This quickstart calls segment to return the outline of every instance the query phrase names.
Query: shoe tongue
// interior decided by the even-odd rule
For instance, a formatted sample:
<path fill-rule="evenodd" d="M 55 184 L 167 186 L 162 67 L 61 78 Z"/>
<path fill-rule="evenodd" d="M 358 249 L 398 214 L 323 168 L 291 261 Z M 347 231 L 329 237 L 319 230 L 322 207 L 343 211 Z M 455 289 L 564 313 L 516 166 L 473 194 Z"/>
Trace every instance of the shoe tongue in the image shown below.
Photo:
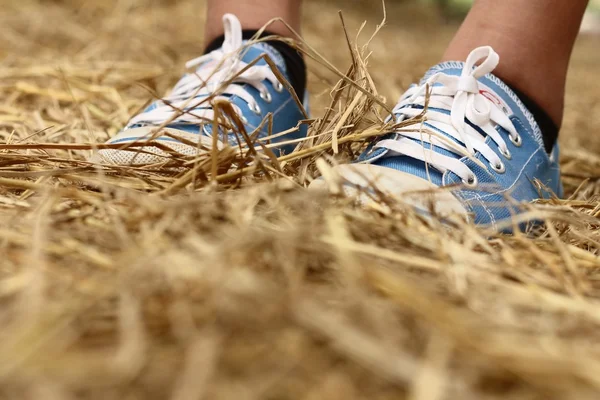
<path fill-rule="evenodd" d="M 507 116 L 512 116 L 520 106 L 516 100 L 516 96 L 512 90 L 497 77 L 490 73 L 479 78 L 478 81 L 480 88 L 480 93 L 486 97 L 501 108 Z M 420 86 L 437 73 L 460 77 L 465 66 L 465 62 L 444 62 L 433 67 L 428 71 L 420 81 Z"/>
<path fill-rule="evenodd" d="M 425 162 L 408 156 L 400 155 L 383 157 L 375 161 L 374 164 L 391 168 L 412 174 L 428 181 L 438 186 L 443 186 L 443 174 L 432 166 L 428 166 Z M 446 62 L 435 66 L 428 71 L 421 80 L 419 85 L 423 85 L 434 75 L 440 73 L 452 76 L 461 76 L 465 63 L 461 62 Z M 489 87 L 488 75 L 479 79 L 480 87 L 484 95 L 483 91 L 489 91 L 490 99 L 494 98 L 497 104 L 507 103 Z M 459 159 L 461 156 L 441 148 L 437 147 L 435 151 L 448 157 Z M 450 140 L 454 140 L 444 132 L 437 129 L 425 122 L 425 126 L 449 137 Z M 502 105 L 506 108 L 507 114 L 512 114 L 507 104 Z"/>
<path fill-rule="evenodd" d="M 269 57 L 279 70 L 289 80 L 287 68 L 285 61 L 281 54 L 272 46 L 264 42 L 259 42 L 243 48 L 241 55 L 241 60 L 246 63 L 250 63 L 252 62 L 264 54 L 268 55 Z M 267 62 L 262 58 L 256 62 L 256 65 L 267 65 Z M 249 41 L 244 41 L 243 44 L 246 45 Z"/>
<path fill-rule="evenodd" d="M 499 78 L 492 73 L 488 73 L 478 79 L 481 94 L 497 105 L 508 117 L 516 117 L 523 123 L 527 124 L 533 133 L 535 139 L 539 145 L 543 146 L 543 139 L 540 129 L 533 116 L 511 88 Z M 451 61 L 438 64 L 430 69 L 421 80 L 420 84 L 424 84 L 429 78 L 438 73 L 454 76 L 460 76 L 465 66 L 464 62 Z"/>
<path fill-rule="evenodd" d="M 506 84 L 497 77 L 490 73 L 478 79 L 480 94 L 484 96 L 496 104 L 510 117 L 514 116 L 522 123 L 528 126 L 539 146 L 543 148 L 543 142 L 539 127 L 535 122 L 533 117 L 516 95 Z M 442 181 L 442 174 L 431 167 L 428 168 L 425 162 L 405 156 L 393 156 L 389 157 L 383 157 L 375 160 L 374 164 L 390 167 L 399 170 L 404 171 L 431 181 L 437 185 L 441 185 Z M 460 76 L 465 66 L 464 62 L 446 62 L 437 65 L 430 69 L 421 80 L 420 85 L 424 84 L 434 75 L 440 73 L 452 76 Z M 459 156 L 440 148 L 436 148 L 436 153 L 441 153 L 447 156 L 458 158 Z M 426 121 L 425 125 L 429 125 Z"/>
<path fill-rule="evenodd" d="M 263 42 L 256 43 L 246 47 L 247 41 L 243 41 L 243 48 L 241 52 L 241 61 L 249 64 L 260 57 L 264 54 L 267 54 L 283 75 L 285 76 L 286 80 L 290 81 L 285 61 L 279 52 L 272 46 Z M 197 125 L 174 124 L 176 125 L 170 125 L 169 127 L 190 133 L 199 134 L 198 127 Z M 205 134 L 210 135 L 210 131 L 212 131 L 212 125 L 209 124 L 204 126 Z M 264 58 L 260 58 L 254 65 L 268 65 Z M 213 62 L 210 62 L 202 67 L 211 67 Z"/>

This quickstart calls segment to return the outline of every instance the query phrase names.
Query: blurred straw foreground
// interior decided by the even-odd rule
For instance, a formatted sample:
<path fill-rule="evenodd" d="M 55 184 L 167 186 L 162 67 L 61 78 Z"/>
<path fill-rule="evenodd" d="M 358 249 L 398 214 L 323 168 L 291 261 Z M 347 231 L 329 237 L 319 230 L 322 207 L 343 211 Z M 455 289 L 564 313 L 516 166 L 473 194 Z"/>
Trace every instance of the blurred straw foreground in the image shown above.
<path fill-rule="evenodd" d="M 352 199 L 320 192 L 309 192 L 301 187 L 334 162 L 342 162 L 385 129 L 385 108 L 437 58 L 455 27 L 441 24 L 437 11 L 412 2 L 390 2 L 384 28 L 364 47 L 384 16 L 378 1 L 307 2 L 304 31 L 310 61 L 313 122 L 310 141 L 280 160 L 225 149 L 191 159 L 174 154 L 160 166 L 98 168 L 85 161 L 92 151 L 91 143 L 102 143 L 155 95 L 160 95 L 180 76 L 182 61 L 199 55 L 204 4 L 197 0 L 163 1 L 5 0 L 0 11 L 0 250 L 0 399 L 413 399 L 597 399 L 600 394 L 600 219 L 600 134 L 600 90 L 597 84 L 599 38 L 582 37 L 575 52 L 562 137 L 564 181 L 569 198 L 532 205 L 530 212 L 547 221 L 547 227 L 534 235 L 501 236 L 463 223 L 451 230 L 417 216 L 404 204 L 380 197 L 386 207 L 361 209 Z M 362 21 L 368 22 L 357 40 Z"/>

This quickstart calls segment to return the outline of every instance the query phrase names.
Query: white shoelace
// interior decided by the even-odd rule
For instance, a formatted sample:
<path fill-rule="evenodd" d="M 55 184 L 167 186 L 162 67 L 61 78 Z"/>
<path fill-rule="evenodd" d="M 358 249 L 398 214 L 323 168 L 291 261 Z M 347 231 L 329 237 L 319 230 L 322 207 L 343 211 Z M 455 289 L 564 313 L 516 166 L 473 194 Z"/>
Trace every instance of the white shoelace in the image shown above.
<path fill-rule="evenodd" d="M 425 113 L 428 124 L 446 133 L 450 138 L 430 129 L 425 129 L 418 123 L 397 130 L 398 138 L 381 140 L 374 148 L 385 148 L 391 151 L 387 155 L 405 155 L 425 162 L 444 174 L 448 170 L 459 176 L 466 185 L 473 186 L 477 184 L 476 175 L 460 159 L 435 152 L 431 147 L 436 146 L 461 156 L 467 156 L 487 170 L 486 166 L 472 157 L 478 152 L 485 158 L 496 172 L 501 173 L 505 172 L 505 166 L 501 158 L 485 141 L 487 135 L 495 142 L 504 158 L 510 159 L 511 155 L 505 140 L 495 127 L 497 125 L 508 131 L 510 140 L 517 146 L 521 144 L 521 139 L 512 122 L 499 106 L 480 93 L 479 78 L 493 71 L 499 63 L 499 55 L 490 47 L 480 47 L 471 52 L 465 64 L 460 77 L 439 73 L 435 74 L 423 84 L 409 89 L 400 99 L 393 112 L 399 121 L 422 114 L 422 109 L 409 107 L 413 105 L 425 106 L 428 87 L 430 92 L 428 107 Z M 465 118 L 481 129 L 485 136 L 465 122 Z M 433 109 L 441 109 L 451 111 L 449 115 Z"/>
<path fill-rule="evenodd" d="M 224 32 L 224 42 L 222 48 L 192 60 L 186 63 L 187 68 L 199 67 L 194 73 L 187 74 L 179 81 L 170 94 L 153 109 L 140 114 L 133 118 L 129 124 L 158 125 L 173 119 L 172 123 L 189 124 L 198 124 L 213 121 L 214 113 L 210 103 L 205 98 L 218 92 L 211 100 L 226 99 L 230 96 L 236 96 L 244 100 L 252 112 L 261 115 L 261 110 L 251 94 L 240 85 L 235 83 L 245 83 L 257 89 L 265 101 L 270 102 L 272 96 L 263 82 L 267 80 L 273 84 L 275 90 L 279 92 L 283 90 L 283 86 L 276 77 L 268 65 L 259 66 L 254 65 L 241 72 L 248 64 L 240 60 L 239 56 L 243 49 L 242 28 L 238 18 L 231 14 L 223 15 Z M 234 108 L 242 120 L 246 122 L 242 112 L 235 104 Z M 225 82 L 232 80 L 230 84 L 223 87 Z M 183 115 L 177 110 L 186 110 Z"/>

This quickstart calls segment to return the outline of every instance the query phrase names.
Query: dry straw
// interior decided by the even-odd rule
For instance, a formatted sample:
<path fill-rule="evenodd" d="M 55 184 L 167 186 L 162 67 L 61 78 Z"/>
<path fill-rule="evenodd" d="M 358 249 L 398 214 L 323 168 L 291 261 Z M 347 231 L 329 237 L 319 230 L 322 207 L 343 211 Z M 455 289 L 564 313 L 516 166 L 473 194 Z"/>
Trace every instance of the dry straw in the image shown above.
<path fill-rule="evenodd" d="M 597 399 L 600 392 L 600 319 L 597 252 L 599 247 L 597 185 L 600 157 L 570 149 L 562 159 L 569 199 L 555 199 L 528 206 L 527 216 L 547 220 L 547 226 L 529 235 L 502 236 L 457 220 L 452 230 L 435 219 L 424 219 L 405 204 L 375 192 L 380 207 L 358 207 L 354 199 L 303 189 L 320 171 L 330 175 L 328 164 L 348 161 L 376 137 L 394 127 L 385 123 L 386 104 L 369 72 L 371 37 L 363 41 L 338 20 L 339 32 L 346 35 L 351 64 L 340 71 L 308 43 L 295 42 L 312 61 L 313 76 L 330 78 L 330 102 L 324 110 L 315 109 L 309 135 L 293 153 L 277 157 L 251 132 L 244 132 L 228 104 L 215 104 L 220 121 L 236 124 L 242 151 L 235 145 L 186 157 L 169 150 L 163 162 L 146 166 L 97 166 L 85 160 L 110 134 L 114 134 L 151 94 L 162 92 L 165 72 L 171 80 L 177 75 L 162 64 L 170 49 L 145 55 L 157 62 L 99 61 L 98 55 L 124 43 L 117 22 L 133 13 L 131 43 L 157 44 L 136 29 L 156 27 L 155 10 L 186 16 L 196 2 L 158 2 L 148 9 L 137 9 L 133 2 L 26 2 L 12 3 L 2 21 L 8 48 L 37 49 L 42 62 L 17 52 L 0 64 L 0 208 L 2 215 L 0 226 L 0 398 L 337 399 Z M 70 62 L 55 63 L 50 57 L 59 53 L 48 36 L 78 49 Z M 38 32 L 24 34 L 25 16 L 33 21 L 61 22 L 51 36 L 41 24 Z M 83 23 L 104 18 L 103 35 L 93 38 Z M 167 38 L 176 35 L 163 26 Z M 138 144 L 130 149 L 147 151 Z"/>

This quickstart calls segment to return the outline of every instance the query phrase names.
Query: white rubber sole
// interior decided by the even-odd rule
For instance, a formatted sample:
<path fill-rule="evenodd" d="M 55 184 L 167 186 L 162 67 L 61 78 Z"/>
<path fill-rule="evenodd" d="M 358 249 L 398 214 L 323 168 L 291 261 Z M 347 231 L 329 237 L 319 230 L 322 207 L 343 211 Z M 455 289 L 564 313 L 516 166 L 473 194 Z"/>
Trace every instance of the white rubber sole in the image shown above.
<path fill-rule="evenodd" d="M 340 184 L 346 195 L 355 197 L 362 203 L 366 205 L 376 203 L 377 193 L 384 195 L 405 203 L 428 215 L 435 215 L 445 218 L 452 216 L 457 216 L 464 219 L 468 219 L 468 213 L 460 201 L 450 192 L 442 189 L 428 181 L 416 176 L 389 168 L 368 164 L 341 165 L 333 168 L 327 173 L 327 177 L 313 181 L 310 186 L 311 189 L 327 189 Z"/>
<path fill-rule="evenodd" d="M 200 143 L 204 148 L 212 148 L 213 144 L 212 138 L 201 134 L 193 134 L 183 131 L 170 128 L 164 128 L 160 130 L 173 136 L 172 138 L 163 134 L 155 137 L 156 127 L 142 127 L 125 130 L 121 132 L 107 142 L 107 144 L 122 144 L 124 148 L 131 143 L 142 144 L 148 142 L 155 142 L 184 156 L 195 156 L 202 152 L 201 148 L 196 144 Z M 146 146 L 141 147 L 137 146 L 131 150 L 125 149 L 103 149 L 98 151 L 89 161 L 106 164 L 119 165 L 148 165 L 160 163 L 168 160 L 172 156 L 167 152 L 151 143 Z M 192 146 L 178 141 L 174 138 L 180 138 L 197 145 Z M 223 147 L 222 142 L 218 141 L 217 143 L 218 149 Z"/>

